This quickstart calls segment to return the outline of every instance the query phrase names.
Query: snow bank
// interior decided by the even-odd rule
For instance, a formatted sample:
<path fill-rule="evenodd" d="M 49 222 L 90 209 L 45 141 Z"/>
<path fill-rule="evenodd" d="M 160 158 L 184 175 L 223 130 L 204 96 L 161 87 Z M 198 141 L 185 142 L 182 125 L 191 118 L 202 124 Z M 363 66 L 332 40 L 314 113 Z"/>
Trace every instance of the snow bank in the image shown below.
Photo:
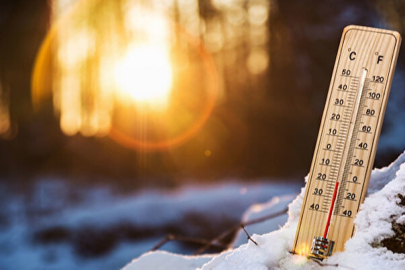
<path fill-rule="evenodd" d="M 394 253 L 381 246 L 382 240 L 393 235 L 392 222 L 403 223 L 405 219 L 405 209 L 398 205 L 399 200 L 397 196 L 398 193 L 405 194 L 405 152 L 392 164 L 386 168 L 373 171 L 370 182 L 370 191 L 355 220 L 356 230 L 355 236 L 346 243 L 344 252 L 336 253 L 323 263 L 330 266 L 323 266 L 322 269 L 337 269 L 334 265 L 338 264 L 340 269 L 405 269 L 405 254 Z M 165 269 L 198 269 L 202 270 L 215 269 L 250 269 L 254 270 L 277 269 L 316 269 L 322 267 L 318 264 L 301 256 L 290 254 L 295 234 L 304 194 L 305 187 L 289 206 L 287 223 L 280 229 L 264 235 L 253 235 L 253 239 L 257 242 L 258 246 L 250 242 L 237 248 L 226 251 L 212 258 L 209 262 L 197 261 L 198 257 L 186 257 L 180 261 L 178 255 L 171 255 L 167 253 L 153 252 L 144 255 L 126 266 L 125 270 L 140 269 L 158 269 L 159 265 L 164 266 L 168 258 L 175 257 L 177 261 L 175 267 L 165 267 Z M 278 204 L 273 200 L 268 203 L 267 207 L 259 206 L 267 211 Z M 272 229 L 264 224 L 263 228 L 268 230 Z M 154 265 L 147 265 L 149 261 L 154 261 Z M 190 259 L 197 264 L 190 265 Z M 241 241 L 237 239 L 236 244 Z M 252 212 L 252 208 L 248 214 Z"/>
<path fill-rule="evenodd" d="M 148 251 L 175 227 L 179 235 L 198 235 L 202 231 L 207 231 L 207 226 L 211 229 L 210 233 L 219 233 L 227 223 L 218 225 L 218 220 L 230 222 L 235 222 L 253 203 L 262 203 L 281 194 L 293 194 L 299 191 L 300 185 L 270 181 L 253 183 L 231 182 L 201 186 L 196 184 L 168 190 L 144 190 L 134 193 L 120 194 L 107 187 L 77 188 L 57 179 L 42 179 L 36 183 L 29 197 L 12 191 L 0 182 L 0 269 L 46 270 L 51 269 L 65 270 L 78 269 L 118 269 L 133 258 L 139 256 Z M 195 268 L 211 260 L 212 257 L 184 259 L 178 255 L 171 265 L 185 263 L 187 269 Z M 177 241 L 165 244 L 164 249 L 175 253 L 190 254 L 194 249 Z M 165 263 L 172 259 L 165 258 Z"/>
<path fill-rule="evenodd" d="M 131 267 L 131 269 L 143 269 L 164 270 L 171 269 L 182 270 L 195 269 L 208 262 L 214 257 L 208 255 L 202 256 L 186 256 L 178 255 L 170 253 L 163 251 L 156 251 L 153 256 L 145 256 L 140 258 L 136 264 L 135 268 Z"/>
<path fill-rule="evenodd" d="M 103 190 L 94 195 L 94 201 L 80 207 L 70 208 L 46 217 L 38 221 L 36 225 L 42 229 L 48 226 L 61 226 L 72 229 L 81 227 L 87 223 L 94 226 L 107 228 L 123 222 L 127 222 L 133 225 L 152 228 L 159 227 L 165 224 L 172 224 L 183 218 L 188 213 L 205 213 L 209 212 L 213 215 L 212 219 L 226 217 L 238 219 L 243 212 L 253 203 L 258 202 L 263 202 L 274 196 L 281 194 L 290 194 L 300 188 L 295 184 L 290 185 L 282 183 L 243 184 L 239 183 L 226 183 L 219 185 L 195 186 L 191 185 L 170 191 L 160 191 L 156 190 L 144 191 L 134 194 L 125 198 L 117 197 Z M 132 214 L 127 213 L 136 213 L 136 215 Z"/>

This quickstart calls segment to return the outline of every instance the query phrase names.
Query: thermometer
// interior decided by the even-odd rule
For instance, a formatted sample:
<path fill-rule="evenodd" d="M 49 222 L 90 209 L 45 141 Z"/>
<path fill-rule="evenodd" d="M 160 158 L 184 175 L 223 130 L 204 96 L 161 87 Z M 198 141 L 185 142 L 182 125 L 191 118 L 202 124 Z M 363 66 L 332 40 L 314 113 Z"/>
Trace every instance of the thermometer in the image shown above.
<path fill-rule="evenodd" d="M 366 194 L 376 152 L 378 142 L 401 41 L 399 32 L 360 26 L 349 26 L 344 29 L 338 51 L 312 162 L 293 247 L 293 253 L 323 259 L 335 252 L 343 251 L 346 241 L 354 235 L 355 231 L 353 222 Z"/>

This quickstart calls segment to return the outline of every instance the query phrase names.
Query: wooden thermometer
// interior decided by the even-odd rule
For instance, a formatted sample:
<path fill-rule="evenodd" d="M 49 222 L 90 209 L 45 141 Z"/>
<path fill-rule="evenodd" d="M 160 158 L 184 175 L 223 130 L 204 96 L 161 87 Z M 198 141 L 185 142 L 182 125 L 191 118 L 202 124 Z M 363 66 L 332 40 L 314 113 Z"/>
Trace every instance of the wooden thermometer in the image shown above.
<path fill-rule="evenodd" d="M 325 107 L 303 202 L 293 248 L 294 253 L 323 259 L 335 252 L 343 251 L 345 243 L 355 233 L 353 221 L 366 194 L 375 156 L 380 133 L 401 41 L 400 33 L 392 31 L 359 26 L 349 26 L 344 29 L 335 63 Z"/>

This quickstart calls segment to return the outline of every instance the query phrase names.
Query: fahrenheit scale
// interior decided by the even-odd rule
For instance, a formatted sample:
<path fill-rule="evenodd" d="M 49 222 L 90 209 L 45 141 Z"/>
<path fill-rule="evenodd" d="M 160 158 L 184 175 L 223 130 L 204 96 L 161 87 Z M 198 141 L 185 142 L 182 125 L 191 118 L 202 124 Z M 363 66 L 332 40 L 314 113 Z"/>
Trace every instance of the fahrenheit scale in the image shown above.
<path fill-rule="evenodd" d="M 359 26 L 349 26 L 344 29 L 339 48 L 334 68 L 312 163 L 310 171 L 295 239 L 293 246 L 293 252 L 321 259 L 325 258 L 335 252 L 344 250 L 344 244 L 354 233 L 354 226 L 353 221 L 366 194 L 388 98 L 401 40 L 399 33 L 392 31 Z"/>

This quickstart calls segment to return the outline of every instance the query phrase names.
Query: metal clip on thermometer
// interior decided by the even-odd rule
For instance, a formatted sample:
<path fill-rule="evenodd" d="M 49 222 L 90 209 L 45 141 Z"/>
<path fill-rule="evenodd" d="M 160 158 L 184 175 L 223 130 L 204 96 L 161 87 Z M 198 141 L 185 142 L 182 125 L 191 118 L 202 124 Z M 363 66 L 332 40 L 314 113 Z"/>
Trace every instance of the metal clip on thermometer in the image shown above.
<path fill-rule="evenodd" d="M 316 146 L 310 171 L 297 230 L 293 247 L 293 253 L 323 259 L 335 252 L 342 251 L 347 240 L 352 237 L 355 231 L 353 221 L 366 194 L 389 94 L 401 41 L 400 33 L 392 31 L 359 26 L 349 26 L 344 29 L 339 48 L 333 72 Z"/>

